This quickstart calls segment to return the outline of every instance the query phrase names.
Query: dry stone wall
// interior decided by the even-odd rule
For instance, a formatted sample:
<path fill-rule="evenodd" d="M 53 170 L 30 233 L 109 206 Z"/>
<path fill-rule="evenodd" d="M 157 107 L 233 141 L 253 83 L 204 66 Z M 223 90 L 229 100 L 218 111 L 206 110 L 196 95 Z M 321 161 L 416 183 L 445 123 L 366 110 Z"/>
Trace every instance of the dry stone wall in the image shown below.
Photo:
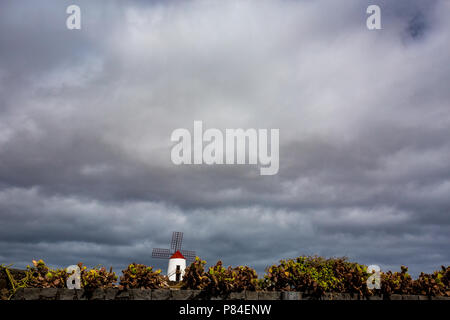
<path fill-rule="evenodd" d="M 204 292 L 199 290 L 184 290 L 164 289 L 144 290 L 140 289 L 120 290 L 115 288 L 107 289 L 97 289 L 91 292 L 86 291 L 82 289 L 78 290 L 49 288 L 22 288 L 17 290 L 16 294 L 12 298 L 12 300 L 446 300 L 450 301 L 450 297 L 432 297 L 416 295 L 401 295 L 381 296 L 363 297 L 354 294 L 336 293 L 328 293 L 321 297 L 317 298 L 301 292 L 277 292 L 255 291 L 247 291 L 231 293 L 226 296 L 220 296 L 216 297 L 206 296 Z"/>

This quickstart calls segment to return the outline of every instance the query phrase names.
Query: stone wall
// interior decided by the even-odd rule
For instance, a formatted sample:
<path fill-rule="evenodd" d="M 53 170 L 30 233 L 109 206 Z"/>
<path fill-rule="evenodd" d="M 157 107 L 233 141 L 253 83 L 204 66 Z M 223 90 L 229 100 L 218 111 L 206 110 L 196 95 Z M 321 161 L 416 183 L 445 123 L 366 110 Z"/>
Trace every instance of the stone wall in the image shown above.
<path fill-rule="evenodd" d="M 12 300 L 450 300 L 450 297 L 433 297 L 414 295 L 400 295 L 382 296 L 362 297 L 356 294 L 336 293 L 328 293 L 319 298 L 300 292 L 284 292 L 246 291 L 238 293 L 230 293 L 229 295 L 216 297 L 207 296 L 204 291 L 196 290 L 160 289 L 148 290 L 134 289 L 121 291 L 117 288 L 107 289 L 98 289 L 91 292 L 83 290 L 58 289 L 52 288 L 22 288 L 17 290 L 16 294 L 12 298 Z M 0 289 L 10 289 L 9 281 L 5 271 L 0 268 Z M 12 276 L 16 279 L 22 279 L 25 275 L 25 271 L 16 269 L 9 269 Z"/>
<path fill-rule="evenodd" d="M 185 290 L 163 289 L 148 290 L 134 289 L 121 291 L 115 288 L 111 289 L 96 289 L 92 293 L 82 289 L 78 290 L 47 288 L 45 289 L 35 288 L 25 288 L 23 289 L 18 289 L 12 300 L 317 300 L 315 297 L 299 292 L 264 292 L 246 291 L 238 293 L 232 293 L 227 296 L 222 296 L 216 297 L 206 296 L 204 292 L 199 290 Z M 448 300 L 450 301 L 450 297 L 431 297 L 415 295 L 391 295 L 390 297 L 374 296 L 368 298 L 353 294 L 331 293 L 327 293 L 318 300 Z"/>

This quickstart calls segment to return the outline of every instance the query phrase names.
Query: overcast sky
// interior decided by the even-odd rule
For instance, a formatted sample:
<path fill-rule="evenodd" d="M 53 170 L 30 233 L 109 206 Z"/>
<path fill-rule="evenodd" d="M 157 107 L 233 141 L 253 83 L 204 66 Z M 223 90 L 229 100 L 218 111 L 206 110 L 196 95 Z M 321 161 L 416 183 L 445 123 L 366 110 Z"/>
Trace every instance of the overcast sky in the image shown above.
<path fill-rule="evenodd" d="M 166 261 L 151 259 L 152 247 L 169 248 L 172 231 L 184 231 L 184 249 L 194 250 L 210 264 L 222 259 L 225 265 L 250 265 L 262 275 L 265 267 L 282 259 L 302 255 L 347 256 L 352 260 L 397 271 L 403 263 L 416 276 L 421 271 L 430 272 L 450 263 L 450 1 L 357 1 L 313 0 L 150 1 L 47 1 L 1 0 L 0 5 L 0 263 L 23 267 L 40 257 L 53 266 L 63 267 L 82 261 L 91 267 L 101 263 L 119 272 L 131 261 L 166 268 Z M 280 128 L 280 169 L 276 176 L 260 176 L 258 166 L 175 166 L 170 159 L 172 131 L 178 128 L 193 130 L 193 120 L 202 120 L 205 128 Z M 366 28 L 367 5 L 379 4 L 382 11 L 382 30 L 370 31 Z M 66 6 L 75 3 L 81 7 L 82 30 L 66 29 Z"/>

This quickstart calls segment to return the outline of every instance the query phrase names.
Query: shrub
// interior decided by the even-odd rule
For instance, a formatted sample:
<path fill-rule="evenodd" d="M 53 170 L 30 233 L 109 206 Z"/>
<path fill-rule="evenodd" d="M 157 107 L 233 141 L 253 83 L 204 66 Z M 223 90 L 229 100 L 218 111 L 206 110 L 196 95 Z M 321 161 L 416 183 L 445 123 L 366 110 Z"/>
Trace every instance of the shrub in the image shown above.
<path fill-rule="evenodd" d="M 71 275 L 63 269 L 52 269 L 47 266 L 43 260 L 38 260 L 40 261 L 33 260 L 33 267 L 27 266 L 27 270 L 29 275 L 29 278 L 26 284 L 27 287 L 46 288 L 65 288 L 66 286 L 67 278 Z M 82 263 L 78 263 L 78 267 L 80 268 L 80 273 L 81 287 L 87 290 L 93 290 L 97 288 L 109 288 L 113 287 L 117 277 L 113 271 L 112 273 L 112 268 L 108 271 L 103 267 L 96 267 L 89 270 Z"/>
<path fill-rule="evenodd" d="M 362 296 L 369 296 L 373 295 L 373 291 L 367 288 L 367 280 L 370 275 L 367 271 L 367 266 L 352 262 L 347 261 L 346 258 L 337 258 L 332 260 L 332 267 L 334 271 L 335 277 L 338 281 L 337 285 L 333 288 L 336 292 L 353 293 L 358 294 Z"/>
<path fill-rule="evenodd" d="M 222 294 L 226 294 L 232 291 L 233 285 L 233 279 L 230 270 L 225 269 L 222 265 L 222 263 L 219 259 L 215 266 L 209 268 L 207 275 L 208 279 L 209 279 L 208 284 L 206 287 L 206 291 L 212 295 L 216 296 Z"/>
<path fill-rule="evenodd" d="M 397 294 L 411 294 L 412 292 L 413 281 L 411 277 L 408 272 L 408 268 L 404 266 L 401 266 L 401 272 L 394 272 L 389 271 L 385 273 L 381 273 L 381 292 L 386 295 Z"/>
<path fill-rule="evenodd" d="M 196 257 L 194 262 L 190 266 L 186 268 L 183 277 L 181 289 L 188 289 L 201 290 L 205 289 L 208 285 L 210 280 L 206 274 L 204 268 L 206 261 L 202 260 L 198 257 Z"/>
<path fill-rule="evenodd" d="M 205 272 L 204 267 L 207 261 L 201 260 L 197 257 L 195 261 L 186 269 L 183 278 L 182 288 L 187 289 L 195 289 L 204 290 L 206 294 L 215 296 L 220 295 L 226 295 L 232 292 L 239 292 L 245 290 L 257 290 L 259 286 L 258 283 L 258 277 L 255 270 L 246 266 L 241 266 L 233 268 L 230 266 L 227 268 L 223 267 L 222 261 L 219 261 Z"/>
<path fill-rule="evenodd" d="M 291 291 L 291 290 L 312 292 L 318 294 L 329 291 L 335 287 L 339 281 L 338 279 L 334 278 L 331 262 L 320 257 L 299 257 L 295 259 L 281 260 L 279 265 L 274 265 L 268 268 L 265 277 L 265 288 L 268 290 L 276 290 Z"/>
<path fill-rule="evenodd" d="M 137 288 L 150 289 L 165 288 L 169 288 L 168 279 L 166 276 L 161 275 L 161 270 L 153 271 L 153 268 L 142 264 L 131 263 L 127 268 L 128 269 L 122 270 L 123 274 L 120 278 L 120 289 L 127 288 L 125 289 Z"/>
<path fill-rule="evenodd" d="M 369 276 L 366 266 L 346 261 L 346 258 L 335 258 L 327 259 L 315 256 L 311 257 L 307 256 L 301 256 L 297 258 L 286 260 L 281 260 L 279 265 L 274 265 L 268 268 L 264 278 L 263 287 L 267 290 L 280 290 L 289 291 L 293 290 L 307 292 L 313 295 L 319 296 L 328 291 L 341 292 L 349 292 L 370 295 L 371 293 L 367 288 L 366 281 Z"/>
<path fill-rule="evenodd" d="M 445 267 L 441 266 L 441 271 L 436 271 L 432 274 L 426 274 L 422 272 L 419 276 L 418 279 L 413 282 L 412 289 L 415 294 L 418 294 L 432 296 L 436 296 L 440 295 L 450 297 L 450 266 Z"/>
<path fill-rule="evenodd" d="M 258 276 L 254 269 L 247 266 L 239 266 L 231 270 L 233 281 L 233 291 L 239 292 L 245 290 L 255 291 L 259 289 L 259 285 Z"/>
<path fill-rule="evenodd" d="M 29 275 L 29 279 L 26 285 L 27 287 L 46 288 L 65 288 L 67 279 L 69 275 L 64 269 L 52 269 L 48 267 L 42 259 L 37 261 L 35 260 L 32 261 L 34 267 L 27 266 L 27 270 Z"/>
<path fill-rule="evenodd" d="M 82 265 L 82 263 L 77 263 L 81 271 L 81 286 L 86 290 L 93 290 L 99 288 L 111 288 L 116 286 L 115 283 L 117 280 L 117 276 L 112 270 L 112 266 L 108 272 L 105 267 L 96 267 L 89 270 L 88 271 L 87 267 Z"/>

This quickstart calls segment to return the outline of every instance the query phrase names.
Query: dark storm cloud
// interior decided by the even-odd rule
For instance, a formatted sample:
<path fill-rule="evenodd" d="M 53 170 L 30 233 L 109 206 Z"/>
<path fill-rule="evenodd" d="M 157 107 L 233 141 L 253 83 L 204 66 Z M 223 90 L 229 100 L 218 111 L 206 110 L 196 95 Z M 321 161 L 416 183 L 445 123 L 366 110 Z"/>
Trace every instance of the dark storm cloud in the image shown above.
<path fill-rule="evenodd" d="M 448 250 L 450 219 L 450 117 L 448 21 L 449 3 L 440 1 L 380 1 L 383 31 L 368 31 L 365 27 L 367 1 L 260 1 L 256 2 L 164 1 L 102 2 L 78 1 L 82 11 L 82 31 L 65 30 L 65 8 L 71 1 L 42 1 L 38 5 L 23 1 L 2 1 L 0 7 L 0 262 L 24 266 L 33 258 L 43 257 L 52 265 L 65 266 L 81 260 L 90 265 L 101 263 L 121 268 L 133 261 L 164 266 L 164 262 L 150 260 L 151 247 L 168 247 L 172 230 L 185 231 L 185 249 L 194 249 L 211 263 L 220 258 L 227 264 L 249 264 L 261 272 L 266 265 L 298 254 L 344 255 L 367 264 L 376 263 L 385 268 L 394 268 L 407 263 L 413 272 L 430 271 L 450 261 Z M 193 120 L 203 120 L 205 128 L 280 128 L 280 172 L 274 176 L 260 176 L 256 166 L 174 166 L 170 160 L 170 132 L 182 127 L 192 130 Z"/>

